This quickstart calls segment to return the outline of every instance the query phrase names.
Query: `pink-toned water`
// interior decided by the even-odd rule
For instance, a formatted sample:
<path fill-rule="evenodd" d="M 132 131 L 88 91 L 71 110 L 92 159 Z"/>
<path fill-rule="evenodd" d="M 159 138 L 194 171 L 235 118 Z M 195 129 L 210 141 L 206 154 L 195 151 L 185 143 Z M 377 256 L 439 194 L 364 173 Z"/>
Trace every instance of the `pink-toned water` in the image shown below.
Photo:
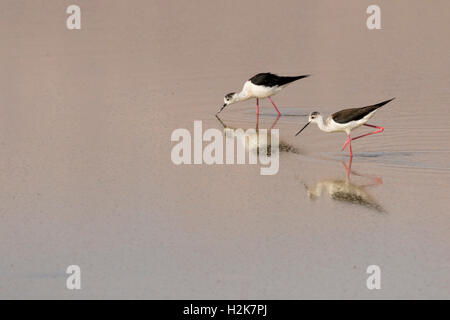
<path fill-rule="evenodd" d="M 450 112 L 450 41 L 448 35 L 450 7 L 449 1 L 378 1 L 382 14 L 382 30 L 367 30 L 365 11 L 372 1 L 147 1 L 77 0 L 82 10 L 82 31 L 68 31 L 65 26 L 67 3 L 60 1 L 14 1 L 3 1 L 0 16 L 1 61 L 0 86 L 0 298 L 370 298 L 449 298 L 450 286 Z M 313 74 L 310 78 L 298 81 L 273 98 L 284 114 L 277 123 L 281 140 L 295 152 L 281 152 L 279 174 L 261 177 L 258 165 L 207 165 L 175 166 L 170 159 L 172 130 L 179 128 L 193 129 L 193 120 L 202 120 L 204 128 L 223 128 L 214 116 L 226 93 L 239 90 L 245 80 L 256 73 L 269 71 L 284 75 Z M 395 100 L 378 112 L 372 122 L 385 128 L 384 133 L 354 141 L 353 173 L 347 182 L 343 162 L 348 164 L 348 156 L 339 150 L 345 140 L 344 134 L 326 134 L 311 126 L 296 138 L 293 134 L 308 120 L 304 115 L 315 110 L 327 115 L 344 107 L 356 107 L 376 103 L 395 96 Z M 254 100 L 230 106 L 221 113 L 221 120 L 230 127 L 247 128 L 255 127 Z M 82 291 L 76 292 L 65 289 L 67 265 L 78 264 L 82 270 Z M 382 289 L 370 291 L 366 288 L 366 266 L 378 264 L 382 271 Z M 269 101 L 263 101 L 259 127 L 269 127 L 276 117 Z"/>

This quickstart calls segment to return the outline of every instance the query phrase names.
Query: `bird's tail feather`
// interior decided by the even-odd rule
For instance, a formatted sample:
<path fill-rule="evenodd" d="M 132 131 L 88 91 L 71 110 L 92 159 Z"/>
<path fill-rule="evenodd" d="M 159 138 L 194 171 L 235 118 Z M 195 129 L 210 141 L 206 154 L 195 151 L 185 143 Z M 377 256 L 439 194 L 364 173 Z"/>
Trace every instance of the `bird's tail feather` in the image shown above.
<path fill-rule="evenodd" d="M 289 76 L 281 77 L 282 83 L 282 85 L 288 84 L 290 83 L 310 76 L 309 73 L 308 75 L 294 76 Z"/>
<path fill-rule="evenodd" d="M 380 107 L 390 102 L 396 98 L 394 97 L 388 100 L 386 100 L 377 104 L 370 106 L 371 107 L 379 108 Z"/>
<path fill-rule="evenodd" d="M 361 108 L 363 109 L 367 112 L 371 112 L 385 105 L 395 99 L 395 97 L 388 100 L 383 101 L 377 104 L 372 105 Z"/>

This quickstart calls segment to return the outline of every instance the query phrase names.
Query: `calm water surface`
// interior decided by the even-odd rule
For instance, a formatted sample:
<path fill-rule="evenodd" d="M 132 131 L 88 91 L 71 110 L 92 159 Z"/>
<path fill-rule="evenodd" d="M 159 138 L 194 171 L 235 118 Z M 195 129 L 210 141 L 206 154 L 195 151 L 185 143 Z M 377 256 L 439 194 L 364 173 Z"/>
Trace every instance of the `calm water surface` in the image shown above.
<path fill-rule="evenodd" d="M 0 147 L 0 200 L 0 298 L 9 298 L 355 298 L 448 298 L 450 290 L 450 192 L 450 96 L 449 39 L 445 36 L 450 18 L 449 1 L 381 1 L 383 30 L 369 31 L 365 26 L 367 1 L 282 1 L 282 5 L 268 1 L 191 2 L 97 0 L 82 3 L 83 28 L 78 33 L 65 29 L 65 3 L 57 2 L 6 1 L 0 15 L 1 59 L 4 63 L 0 75 Z M 296 82 L 273 99 L 284 115 L 275 124 L 283 144 L 278 175 L 260 176 L 258 165 L 175 166 L 170 159 L 172 131 L 180 127 L 193 131 L 193 121 L 202 119 L 204 128 L 255 128 L 255 106 L 252 100 L 228 107 L 220 114 L 222 123 L 214 117 L 226 93 L 239 90 L 245 80 L 256 73 L 269 71 L 289 75 L 310 73 L 312 77 Z M 308 112 L 317 111 L 327 115 L 343 108 L 369 105 L 396 96 L 395 100 L 378 111 L 371 123 L 385 127 L 384 133 L 353 141 L 353 161 L 340 149 L 346 138 L 344 134 L 325 134 L 312 125 L 296 138 L 294 134 L 306 122 Z M 73 263 L 82 267 L 82 291 L 75 294 L 65 288 L 65 269 Z M 366 290 L 366 266 L 378 264 L 382 271 L 382 291 Z M 269 101 L 263 100 L 259 128 L 270 128 L 276 118 Z M 247 14 L 257 6 L 258 14 Z"/>

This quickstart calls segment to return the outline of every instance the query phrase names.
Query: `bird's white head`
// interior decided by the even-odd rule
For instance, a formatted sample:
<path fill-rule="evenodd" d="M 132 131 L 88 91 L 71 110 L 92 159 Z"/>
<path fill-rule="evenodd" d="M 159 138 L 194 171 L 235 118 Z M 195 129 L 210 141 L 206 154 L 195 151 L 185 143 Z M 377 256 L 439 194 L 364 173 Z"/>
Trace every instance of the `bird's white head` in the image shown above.
<path fill-rule="evenodd" d="M 233 92 L 232 93 L 226 94 L 224 97 L 224 103 L 227 105 L 237 102 L 238 102 L 238 94 Z"/>
<path fill-rule="evenodd" d="M 313 112 L 311 112 L 309 116 L 309 122 L 312 122 L 317 123 L 322 116 L 319 112 L 315 111 Z"/>
<path fill-rule="evenodd" d="M 231 92 L 233 93 L 229 93 L 224 96 L 224 103 L 220 110 L 216 113 L 216 115 L 222 111 L 225 107 L 231 104 L 235 103 L 239 101 L 239 94 L 237 93 Z"/>
<path fill-rule="evenodd" d="M 304 126 L 303 128 L 299 130 L 296 134 L 296 136 L 300 133 L 311 123 L 315 123 L 319 125 L 320 128 L 320 124 L 321 126 L 323 122 L 323 118 L 322 116 L 319 112 L 315 111 L 310 113 L 308 121 Z"/>

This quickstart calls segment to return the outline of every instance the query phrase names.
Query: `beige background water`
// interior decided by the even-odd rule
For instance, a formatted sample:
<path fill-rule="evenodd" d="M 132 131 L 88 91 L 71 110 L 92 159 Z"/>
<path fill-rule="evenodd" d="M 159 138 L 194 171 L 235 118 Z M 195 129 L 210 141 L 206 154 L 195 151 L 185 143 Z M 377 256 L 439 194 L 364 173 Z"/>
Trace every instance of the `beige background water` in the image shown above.
<path fill-rule="evenodd" d="M 449 218 L 450 156 L 450 68 L 449 41 L 450 1 L 375 1 L 382 9 L 382 30 L 369 31 L 366 27 L 366 9 L 373 1 L 118 1 L 107 0 L 45 1 L 1 0 L 0 5 L 0 112 L 0 298 L 359 298 L 450 298 L 450 222 Z M 346 137 L 342 134 L 327 135 L 312 126 L 298 137 L 292 135 L 307 121 L 305 116 L 284 116 L 276 123 L 282 140 L 298 152 L 281 153 L 279 174 L 272 176 L 259 176 L 259 166 L 176 166 L 170 161 L 171 133 L 176 128 L 192 129 L 194 120 L 203 120 L 203 127 L 223 128 L 214 116 L 226 92 L 239 90 L 243 82 L 255 73 L 268 71 L 289 75 L 311 73 L 311 77 L 293 84 L 274 99 L 283 113 L 303 115 L 314 110 L 327 114 L 345 107 L 365 106 L 394 96 L 398 98 L 378 112 L 372 123 L 386 127 L 383 134 L 354 141 L 353 176 L 345 185 L 346 172 L 341 162 L 349 159 L 340 149 Z M 220 117 L 229 126 L 246 128 L 255 127 L 254 100 L 227 107 Z M 65 287 L 67 265 L 76 264 L 82 268 L 82 291 L 69 291 Z M 82 31 L 66 30 L 66 6 L 75 3 L 82 8 Z M 323 186 L 347 186 L 346 192 L 329 197 L 326 190 L 314 201 L 309 199 L 305 185 L 312 188 L 321 181 Z M 375 263 L 382 269 L 382 290 L 369 291 L 366 287 L 366 268 Z M 264 100 L 260 127 L 269 127 L 275 118 L 269 102 Z"/>

